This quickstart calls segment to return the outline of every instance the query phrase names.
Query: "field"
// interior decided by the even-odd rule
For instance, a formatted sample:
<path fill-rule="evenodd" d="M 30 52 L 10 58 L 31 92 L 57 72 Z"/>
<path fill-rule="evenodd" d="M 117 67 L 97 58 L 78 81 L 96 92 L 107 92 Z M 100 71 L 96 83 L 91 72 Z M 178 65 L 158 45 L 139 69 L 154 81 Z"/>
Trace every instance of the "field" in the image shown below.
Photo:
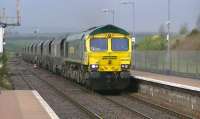
<path fill-rule="evenodd" d="M 22 52 L 21 51 L 24 46 L 29 44 L 33 42 L 33 41 L 37 41 L 38 40 L 39 42 L 39 38 L 41 40 L 46 40 L 52 38 L 50 37 L 44 36 L 40 36 L 36 37 L 32 35 L 28 36 L 17 36 L 7 37 L 6 39 L 6 43 L 5 47 L 6 51 L 10 52 L 8 53 L 12 53 L 16 52 L 14 53 L 18 52 Z"/>
<path fill-rule="evenodd" d="M 55 38 L 64 34 L 66 34 L 66 33 L 43 33 L 45 34 L 40 34 L 37 38 L 34 34 L 26 35 L 22 34 L 24 35 L 11 36 L 6 38 L 6 47 L 5 47 L 7 51 L 9 51 L 11 53 L 16 52 L 20 52 L 23 47 L 24 46 L 32 42 L 33 41 L 35 41 L 39 39 L 41 40 L 45 40 L 50 39 L 54 37 L 55 37 Z M 138 43 L 142 41 L 143 41 L 145 36 L 153 34 L 154 33 L 139 33 L 137 34 L 136 35 L 136 43 Z M 70 33 L 67 33 L 67 35 L 68 34 Z"/>
<path fill-rule="evenodd" d="M 6 46 L 5 47 L 8 52 L 20 52 L 23 47 L 27 44 L 31 43 L 32 40 L 21 39 L 19 40 L 7 40 L 6 42 Z"/>

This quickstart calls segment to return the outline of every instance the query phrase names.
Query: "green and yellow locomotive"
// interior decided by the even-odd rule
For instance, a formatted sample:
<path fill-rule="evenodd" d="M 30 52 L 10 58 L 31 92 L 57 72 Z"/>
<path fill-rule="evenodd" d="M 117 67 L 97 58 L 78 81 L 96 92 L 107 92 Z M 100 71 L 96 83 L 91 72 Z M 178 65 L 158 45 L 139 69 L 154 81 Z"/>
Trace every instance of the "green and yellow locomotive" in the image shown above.
<path fill-rule="evenodd" d="M 120 28 L 113 25 L 104 25 L 106 26 L 94 27 L 83 32 L 78 34 L 72 34 L 56 39 L 45 47 L 40 49 L 46 49 L 46 53 L 39 54 L 40 58 L 49 56 L 46 58 L 42 58 L 46 60 L 40 60 L 42 64 L 46 63 L 51 71 L 56 72 L 61 74 L 68 79 L 74 80 L 78 83 L 88 86 L 95 90 L 123 90 L 129 85 L 130 81 L 130 75 L 132 47 L 132 42 L 130 34 L 126 31 Z M 47 53 L 50 48 L 52 54 Z M 26 50 L 23 54 L 27 54 Z M 28 54 L 31 55 L 30 51 Z"/>

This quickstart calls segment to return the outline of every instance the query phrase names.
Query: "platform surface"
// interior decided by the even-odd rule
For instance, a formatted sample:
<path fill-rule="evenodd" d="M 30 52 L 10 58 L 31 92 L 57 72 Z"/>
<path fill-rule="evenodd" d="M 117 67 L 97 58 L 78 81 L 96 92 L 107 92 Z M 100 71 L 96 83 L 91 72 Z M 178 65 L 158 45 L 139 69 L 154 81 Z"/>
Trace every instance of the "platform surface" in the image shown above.
<path fill-rule="evenodd" d="M 196 79 L 189 78 L 185 78 L 181 77 L 165 75 L 153 73 L 138 71 L 134 71 L 136 70 L 132 71 L 131 70 L 131 75 L 136 78 L 142 80 L 158 83 L 171 86 L 181 88 L 195 91 L 199 91 L 200 93 L 200 80 Z"/>
<path fill-rule="evenodd" d="M 16 90 L 14 91 L 0 91 L 0 119 L 55 119 L 59 118 L 57 116 L 47 104 L 37 92 L 38 91 L 30 91 L 20 90 Z M 49 110 L 51 111 L 48 111 Z"/>

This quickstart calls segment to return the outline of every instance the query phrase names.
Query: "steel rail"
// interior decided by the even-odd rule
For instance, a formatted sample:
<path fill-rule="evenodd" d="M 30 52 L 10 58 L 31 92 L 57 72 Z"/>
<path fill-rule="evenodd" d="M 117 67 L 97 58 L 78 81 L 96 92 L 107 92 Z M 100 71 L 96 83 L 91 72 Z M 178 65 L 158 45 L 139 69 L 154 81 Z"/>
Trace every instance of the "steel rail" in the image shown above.
<path fill-rule="evenodd" d="M 32 74 L 40 80 L 45 83 L 52 88 L 56 90 L 59 94 L 63 96 L 73 104 L 78 107 L 90 117 L 90 118 L 95 119 L 103 119 L 101 116 L 94 112 L 93 112 L 83 105 L 82 105 L 74 100 L 74 99 L 69 96 L 65 94 L 65 92 L 58 89 L 58 88 L 51 84 L 47 81 L 44 80 L 33 71 L 30 69 L 28 69 Z"/>
<path fill-rule="evenodd" d="M 145 104 L 146 105 L 148 105 L 154 108 L 162 111 L 166 113 L 182 119 L 193 119 L 193 117 L 191 117 L 188 115 L 181 113 L 180 113 L 176 111 L 160 105 L 152 103 L 151 102 L 141 98 L 131 95 L 132 96 L 128 95 L 126 95 L 124 96 L 132 100 L 136 100 Z"/>
<path fill-rule="evenodd" d="M 126 106 L 115 101 L 114 101 L 108 97 L 103 96 L 104 99 L 108 100 L 113 103 L 120 106 L 121 107 L 122 107 L 130 111 L 131 112 L 132 112 L 136 114 L 144 119 L 154 119 L 136 110 L 130 108 Z"/>
<path fill-rule="evenodd" d="M 109 99 L 109 98 L 102 95 L 93 91 L 93 90 L 88 89 L 79 85 L 72 82 L 70 82 L 71 84 L 79 88 L 83 91 L 87 92 L 88 93 L 95 93 L 95 95 L 99 96 L 99 97 L 108 101 L 125 109 L 129 111 L 134 113 L 140 117 L 142 117 L 144 119 L 153 119 L 151 117 L 147 116 L 136 110 L 131 109 L 128 107 L 116 102 L 111 99 Z"/>
<path fill-rule="evenodd" d="M 22 79 L 27 85 L 29 88 L 29 89 L 34 90 L 36 89 L 29 83 L 27 79 L 23 78 L 26 76 L 21 73 L 23 72 L 20 72 L 20 75 Z"/>

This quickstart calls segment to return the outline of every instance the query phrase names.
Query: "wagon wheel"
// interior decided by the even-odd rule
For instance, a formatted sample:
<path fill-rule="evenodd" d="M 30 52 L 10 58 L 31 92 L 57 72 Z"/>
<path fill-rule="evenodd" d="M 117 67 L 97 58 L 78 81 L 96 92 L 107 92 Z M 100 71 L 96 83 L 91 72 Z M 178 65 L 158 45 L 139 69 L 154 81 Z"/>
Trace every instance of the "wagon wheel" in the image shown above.
<path fill-rule="evenodd" d="M 86 71 L 84 76 L 85 82 L 85 84 L 87 88 L 90 88 L 91 87 L 91 83 L 89 79 L 89 73 L 87 72 Z"/>
<path fill-rule="evenodd" d="M 77 71 L 75 71 L 75 77 L 74 77 L 76 82 L 79 83 L 79 72 Z"/>
<path fill-rule="evenodd" d="M 84 81 L 83 75 L 82 71 L 79 71 L 79 77 L 81 86 L 82 84 L 83 86 L 85 82 Z"/>

